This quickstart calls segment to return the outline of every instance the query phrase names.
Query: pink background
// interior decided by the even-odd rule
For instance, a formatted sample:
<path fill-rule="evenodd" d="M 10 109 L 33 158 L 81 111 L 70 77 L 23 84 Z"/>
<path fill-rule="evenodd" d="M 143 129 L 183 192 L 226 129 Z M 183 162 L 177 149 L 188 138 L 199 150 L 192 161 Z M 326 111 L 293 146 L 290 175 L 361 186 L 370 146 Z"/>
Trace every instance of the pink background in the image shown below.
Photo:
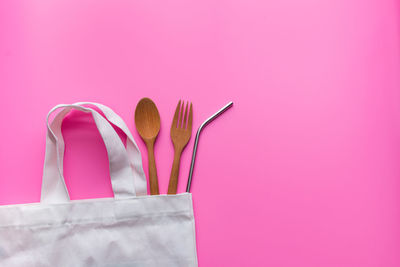
<path fill-rule="evenodd" d="M 156 146 L 156 154 L 161 192 L 166 193 L 173 153 L 169 132 L 173 112 L 179 99 L 191 100 L 194 105 L 194 127 L 229 101 L 235 101 L 235 106 L 206 129 L 201 139 L 192 188 L 195 209 L 199 266 L 400 266 L 400 4 L 398 0 L 294 0 L 272 1 L 251 0 L 159 1 L 97 0 L 21 1 L 5 0 L 0 2 L 0 106 L 2 129 L 0 133 L 0 205 L 39 201 L 45 142 L 45 117 L 49 109 L 59 103 L 72 103 L 76 101 L 96 101 L 110 106 L 125 119 L 142 151 L 147 172 L 145 148 L 134 127 L 134 108 L 139 99 L 146 96 L 155 100 L 161 115 L 162 127 Z M 63 130 L 66 137 L 65 175 L 73 199 L 111 196 L 105 148 L 89 117 L 74 112 L 64 123 Z M 179 191 L 184 191 L 193 144 L 193 137 L 182 157 Z"/>

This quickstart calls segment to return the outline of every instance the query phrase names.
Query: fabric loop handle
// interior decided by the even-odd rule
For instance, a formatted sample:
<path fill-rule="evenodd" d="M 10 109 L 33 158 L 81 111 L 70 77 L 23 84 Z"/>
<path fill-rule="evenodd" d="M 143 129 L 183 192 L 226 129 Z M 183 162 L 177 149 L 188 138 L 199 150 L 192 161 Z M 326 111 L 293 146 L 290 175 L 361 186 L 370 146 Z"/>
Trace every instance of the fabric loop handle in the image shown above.
<path fill-rule="evenodd" d="M 90 102 L 79 102 L 74 105 L 91 105 L 95 106 L 102 111 L 106 118 L 114 125 L 124 132 L 127 137 L 126 144 L 126 149 L 130 162 L 133 172 L 136 195 L 140 196 L 143 195 L 147 195 L 147 182 L 143 168 L 141 154 L 139 149 L 129 129 L 122 118 L 117 114 L 110 108 L 102 104 Z"/>
<path fill-rule="evenodd" d="M 145 195 L 147 186 L 141 162 L 141 157 L 140 152 L 129 130 L 121 118 L 109 108 L 101 104 L 86 102 L 69 105 L 58 105 L 51 110 L 47 117 L 47 126 L 46 151 L 42 186 L 41 203 L 55 203 L 66 202 L 70 201 L 63 174 L 63 161 L 65 146 L 61 130 L 61 125 L 64 118 L 71 109 L 79 110 L 84 112 L 91 113 L 106 147 L 109 162 L 111 182 L 115 199 L 128 198 L 137 195 Z M 127 136 L 127 145 L 126 150 L 118 135 L 108 121 L 94 109 L 81 106 L 84 104 L 89 104 L 97 106 L 103 112 L 107 119 L 124 132 Z M 49 125 L 49 117 L 55 110 L 63 108 L 55 117 L 52 123 Z"/>

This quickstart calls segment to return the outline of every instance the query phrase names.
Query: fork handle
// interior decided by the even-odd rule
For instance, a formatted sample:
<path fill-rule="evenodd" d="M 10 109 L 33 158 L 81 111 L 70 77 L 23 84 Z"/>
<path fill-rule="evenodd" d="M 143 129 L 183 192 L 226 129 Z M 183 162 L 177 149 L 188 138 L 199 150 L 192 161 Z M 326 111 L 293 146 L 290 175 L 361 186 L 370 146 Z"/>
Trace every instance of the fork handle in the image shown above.
<path fill-rule="evenodd" d="M 170 176 L 169 184 L 168 189 L 168 194 L 176 194 L 177 192 L 178 180 L 180 165 L 180 161 L 182 150 L 183 149 L 177 148 L 174 153 L 174 158 Z"/>

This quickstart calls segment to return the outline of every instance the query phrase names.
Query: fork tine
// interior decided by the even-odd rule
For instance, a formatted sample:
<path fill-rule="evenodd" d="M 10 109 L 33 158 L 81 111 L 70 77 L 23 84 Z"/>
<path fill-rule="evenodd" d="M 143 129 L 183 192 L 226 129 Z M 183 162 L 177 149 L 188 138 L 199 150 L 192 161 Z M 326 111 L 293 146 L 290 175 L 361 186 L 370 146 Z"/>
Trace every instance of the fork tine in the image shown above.
<path fill-rule="evenodd" d="M 184 101 L 182 101 L 180 109 L 180 114 L 178 124 L 178 126 L 176 127 L 181 128 L 182 128 L 183 117 L 184 111 Z"/>
<path fill-rule="evenodd" d="M 188 117 L 188 123 L 187 128 L 190 132 L 192 131 L 192 127 L 193 113 L 192 103 L 190 103 L 190 109 Z"/>
<path fill-rule="evenodd" d="M 179 113 L 181 105 L 181 101 L 180 99 L 177 105 L 173 119 L 172 125 L 175 127 L 179 127 L 176 125 L 178 125 L 178 121 Z"/>
<path fill-rule="evenodd" d="M 187 127 L 187 118 L 189 106 L 189 102 L 188 100 L 186 106 L 185 110 L 184 119 L 182 127 L 184 129 L 188 128 Z"/>

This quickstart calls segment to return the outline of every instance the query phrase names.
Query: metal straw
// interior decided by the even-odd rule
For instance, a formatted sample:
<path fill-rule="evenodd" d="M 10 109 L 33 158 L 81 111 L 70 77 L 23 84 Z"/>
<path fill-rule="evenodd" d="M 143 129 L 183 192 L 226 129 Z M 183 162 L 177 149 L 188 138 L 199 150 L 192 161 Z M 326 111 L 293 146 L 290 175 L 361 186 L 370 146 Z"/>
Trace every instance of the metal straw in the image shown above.
<path fill-rule="evenodd" d="M 197 148 L 200 134 L 204 127 L 206 126 L 216 118 L 233 106 L 233 102 L 231 101 L 201 124 L 197 131 L 197 132 L 194 144 L 192 156 L 191 163 L 188 180 L 186 191 L 186 192 L 190 192 L 190 190 L 192 179 L 194 167 L 196 156 Z"/>

